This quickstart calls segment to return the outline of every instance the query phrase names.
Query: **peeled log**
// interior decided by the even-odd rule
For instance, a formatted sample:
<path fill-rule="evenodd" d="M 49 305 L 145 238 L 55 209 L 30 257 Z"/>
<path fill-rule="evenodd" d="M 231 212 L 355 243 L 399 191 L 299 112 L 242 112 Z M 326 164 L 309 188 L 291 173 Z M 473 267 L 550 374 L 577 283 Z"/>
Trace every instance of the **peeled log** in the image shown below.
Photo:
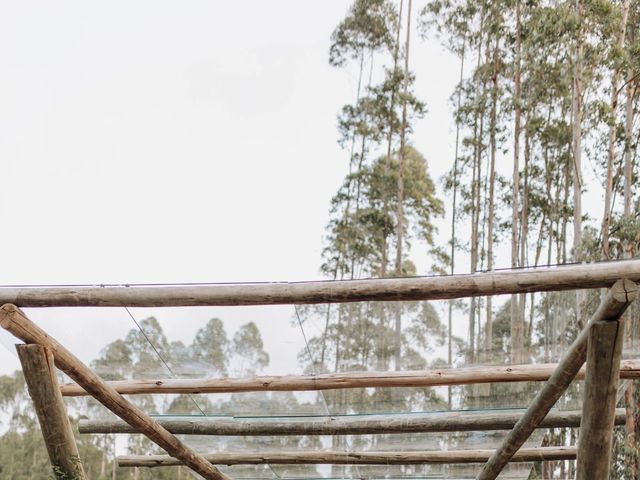
<path fill-rule="evenodd" d="M 350 372 L 310 375 L 268 376 L 244 378 L 188 379 L 151 379 L 112 381 L 106 383 L 122 394 L 166 394 L 229 393 L 260 391 L 311 391 L 337 389 L 381 387 L 426 387 L 488 383 L 542 381 L 548 380 L 558 364 L 525 364 L 520 365 L 469 367 L 436 370 L 373 372 Z M 619 378 L 628 379 L 640 378 L 640 359 L 622 361 Z M 62 396 L 80 396 L 88 394 L 78 384 L 65 384 L 61 386 Z M 583 368 L 577 375 L 577 379 L 583 379 L 585 372 Z"/>
<path fill-rule="evenodd" d="M 145 286 L 128 286 L 28 287 L 12 287 L 0 288 L 0 303 L 11 303 L 21 307 L 105 306 L 155 307 L 182 306 L 216 306 L 337 303 L 367 301 L 406 301 L 448 299 L 464 297 L 595 288 L 608 288 L 621 277 L 640 281 L 640 260 L 618 261 L 518 270 L 488 272 L 459 275 L 334 281 L 286 282 L 275 283 Z"/>
<path fill-rule="evenodd" d="M 481 463 L 486 461 L 494 450 L 460 450 L 458 451 L 399 452 L 344 452 L 336 451 L 314 452 L 244 452 L 240 453 L 232 452 L 204 455 L 207 460 L 214 464 L 221 465 L 262 464 L 340 464 L 363 465 L 390 465 Z M 576 458 L 576 447 L 542 447 L 522 449 L 512 457 L 512 462 L 533 462 L 557 460 L 571 460 Z M 120 467 L 159 467 L 180 465 L 180 462 L 168 456 L 158 455 L 148 456 L 124 456 L 116 458 Z"/>
<path fill-rule="evenodd" d="M 522 416 L 522 411 L 494 411 L 487 413 L 465 412 L 452 412 L 429 414 L 416 414 L 335 416 L 315 420 L 289 419 L 288 421 L 244 419 L 231 419 L 223 417 L 198 417 L 173 419 L 159 418 L 158 423 L 172 433 L 191 435 L 244 436 L 321 435 L 350 435 L 441 432 L 505 430 L 511 429 Z M 79 428 L 81 434 L 129 434 L 138 432 L 124 422 L 116 420 L 94 421 L 80 419 Z M 538 428 L 579 427 L 581 422 L 581 411 L 551 411 Z M 625 409 L 617 409 L 615 417 L 616 425 L 624 425 L 626 418 Z"/>

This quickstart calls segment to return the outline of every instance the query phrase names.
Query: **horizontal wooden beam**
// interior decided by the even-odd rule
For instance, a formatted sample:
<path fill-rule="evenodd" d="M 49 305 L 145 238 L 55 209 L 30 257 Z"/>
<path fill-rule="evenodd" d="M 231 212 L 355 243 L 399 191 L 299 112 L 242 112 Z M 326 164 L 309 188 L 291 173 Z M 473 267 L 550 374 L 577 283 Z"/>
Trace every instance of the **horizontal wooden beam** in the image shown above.
<path fill-rule="evenodd" d="M 495 451 L 478 476 L 476 480 L 495 480 L 511 458 L 522 446 L 566 390 L 578 373 L 585 362 L 587 355 L 587 347 L 590 328 L 596 323 L 603 321 L 613 321 L 618 320 L 628 307 L 638 296 L 638 284 L 625 279 L 618 281 L 611 287 L 588 323 L 564 355 L 553 374 L 529 405 L 527 411 L 505 438 L 499 448 Z"/>
<path fill-rule="evenodd" d="M 332 451 L 301 452 L 297 451 L 287 452 L 229 452 L 213 454 L 203 456 L 212 463 L 222 465 L 257 464 L 326 464 L 381 465 L 436 464 L 477 463 L 485 462 L 494 450 L 452 450 L 454 451 L 379 452 L 354 452 Z M 571 460 L 576 458 L 576 447 L 540 447 L 522 449 L 512 457 L 511 462 L 535 462 L 542 461 Z M 168 456 L 158 455 L 151 456 L 122 456 L 117 458 L 119 467 L 151 467 L 178 466 L 180 462 Z"/>
<path fill-rule="evenodd" d="M 180 306 L 213 306 L 334 303 L 366 301 L 431 300 L 476 296 L 609 287 L 620 277 L 640 281 L 640 260 L 617 261 L 519 270 L 488 272 L 464 275 L 356 280 L 236 284 L 180 285 L 170 286 L 91 286 L 69 287 L 0 287 L 0 303 L 11 303 L 21 307 L 104 306 L 157 307 Z"/>
<path fill-rule="evenodd" d="M 344 435 L 447 432 L 510 430 L 522 416 L 522 411 L 455 412 L 385 415 L 379 414 L 334 416 L 310 420 L 302 418 L 290 418 L 285 421 L 280 418 L 258 419 L 251 418 L 233 419 L 226 417 L 156 418 L 159 424 L 173 434 L 232 436 L 325 435 Z M 79 429 L 82 434 L 123 434 L 140 433 L 125 422 L 116 420 L 80 420 Z M 538 428 L 579 427 L 581 422 L 581 411 L 551 411 Z M 625 409 L 617 409 L 615 413 L 615 425 L 624 425 L 626 418 Z"/>
<path fill-rule="evenodd" d="M 119 393 L 132 395 L 141 394 L 192 394 L 231 393 L 261 391 L 312 391 L 338 389 L 383 387 L 428 387 L 488 383 L 543 381 L 548 380 L 558 364 L 522 364 L 520 365 L 468 367 L 413 371 L 365 372 L 350 372 L 310 375 L 266 376 L 242 378 L 184 379 L 142 379 L 106 382 Z M 640 379 L 640 358 L 622 361 L 620 371 L 620 379 Z M 82 396 L 87 394 L 81 386 L 72 383 L 60 385 L 63 396 Z M 577 379 L 583 379 L 585 372 L 583 368 L 578 374 Z"/>
<path fill-rule="evenodd" d="M 145 413 L 127 400 L 108 385 L 96 374 L 63 346 L 25 316 L 15 305 L 5 304 L 0 309 L 0 326 L 27 344 L 37 344 L 47 348 L 53 355 L 56 366 L 83 387 L 93 397 L 112 412 L 132 426 L 139 430 L 152 441 L 171 455 L 208 480 L 229 480 L 229 478 L 213 466 L 200 455 L 185 445 L 173 435 L 167 431 Z"/>

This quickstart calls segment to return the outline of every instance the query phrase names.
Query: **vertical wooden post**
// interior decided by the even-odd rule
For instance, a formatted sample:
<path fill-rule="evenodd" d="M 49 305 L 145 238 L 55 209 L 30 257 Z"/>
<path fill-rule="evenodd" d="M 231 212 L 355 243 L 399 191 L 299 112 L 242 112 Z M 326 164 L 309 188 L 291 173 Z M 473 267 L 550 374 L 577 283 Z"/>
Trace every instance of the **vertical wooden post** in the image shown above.
<path fill-rule="evenodd" d="M 491 457 L 478 476 L 476 480 L 495 480 L 505 466 L 539 425 L 553 406 L 566 390 L 573 380 L 586 360 L 589 330 L 594 323 L 617 321 L 638 294 L 638 285 L 632 281 L 624 279 L 618 281 L 613 285 L 587 325 L 580 333 L 577 338 L 562 358 L 553 374 L 536 396 L 525 413 L 503 441 L 501 445 Z"/>
<path fill-rule="evenodd" d="M 585 381 L 583 403 L 583 415 L 580 430 L 577 464 L 577 480 L 584 480 L 596 478 L 600 480 L 607 480 L 609 477 L 616 398 L 621 355 L 624 338 L 624 323 L 620 320 L 612 322 L 601 321 L 593 324 L 589 333 L 587 360 L 587 371 Z"/>
<path fill-rule="evenodd" d="M 62 480 L 85 480 L 85 475 L 67 413 L 56 377 L 53 356 L 49 350 L 39 345 L 17 345 L 16 347 L 22 366 L 29 394 L 33 402 L 53 470 L 55 478 Z"/>

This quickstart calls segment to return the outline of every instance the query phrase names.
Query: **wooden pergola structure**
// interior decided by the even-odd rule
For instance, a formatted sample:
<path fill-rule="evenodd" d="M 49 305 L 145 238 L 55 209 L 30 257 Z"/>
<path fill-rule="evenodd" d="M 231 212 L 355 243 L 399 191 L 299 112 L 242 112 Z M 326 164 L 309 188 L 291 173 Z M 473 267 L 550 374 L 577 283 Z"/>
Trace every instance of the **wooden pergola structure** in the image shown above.
<path fill-rule="evenodd" d="M 214 465 L 257 464 L 404 464 L 485 463 L 477 479 L 494 480 L 509 462 L 577 459 L 577 479 L 608 479 L 614 425 L 625 424 L 625 411 L 616 409 L 616 390 L 619 379 L 640 378 L 640 360 L 621 360 L 624 328 L 620 318 L 639 293 L 640 260 L 623 261 L 448 276 L 321 282 L 179 286 L 125 286 L 22 288 L 0 288 L 0 325 L 26 344 L 16 346 L 56 477 L 83 480 L 85 476 L 62 397 L 90 395 L 119 417 L 120 421 L 81 421 L 80 433 L 143 433 L 168 455 L 119 457 L 120 467 L 185 465 L 204 478 L 217 480 L 229 478 Z M 462 297 L 595 288 L 607 289 L 599 306 L 558 364 L 547 364 L 474 367 L 424 371 L 358 372 L 298 376 L 202 379 L 159 379 L 106 382 L 70 352 L 28 318 L 20 308 L 72 306 L 115 306 L 138 307 L 259 305 L 450 299 Z M 208 417 L 202 420 L 155 420 L 127 400 L 123 395 L 182 393 L 188 394 L 263 391 L 307 391 L 372 387 L 415 387 L 525 381 L 545 382 L 524 413 L 498 412 L 465 413 L 457 412 L 402 417 L 374 414 L 359 417 L 287 422 L 242 421 Z M 494 450 L 323 452 L 279 452 L 273 453 L 215 452 L 202 456 L 180 441 L 174 434 L 223 435 L 341 435 L 383 433 L 449 432 L 509 430 L 500 447 Z M 581 427 L 578 447 L 521 448 L 536 428 Z M 582 411 L 551 411 L 554 405 L 575 379 L 585 379 Z M 75 384 L 58 385 L 54 367 L 67 374 Z"/>

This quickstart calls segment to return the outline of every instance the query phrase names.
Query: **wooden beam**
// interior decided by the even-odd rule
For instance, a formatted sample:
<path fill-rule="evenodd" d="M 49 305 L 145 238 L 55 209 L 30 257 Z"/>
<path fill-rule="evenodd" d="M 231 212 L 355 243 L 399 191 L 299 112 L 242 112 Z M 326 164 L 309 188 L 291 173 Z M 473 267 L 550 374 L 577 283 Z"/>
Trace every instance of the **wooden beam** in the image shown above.
<path fill-rule="evenodd" d="M 39 344 L 51 351 L 55 360 L 55 365 L 73 379 L 103 405 L 129 424 L 137 429 L 172 456 L 179 460 L 206 479 L 215 480 L 225 480 L 229 478 L 214 467 L 202 457 L 186 446 L 137 407 L 129 402 L 106 383 L 89 368 L 63 346 L 27 318 L 15 305 L 5 304 L 0 309 L 0 326 L 27 344 Z"/>
<path fill-rule="evenodd" d="M 370 372 L 348 372 L 312 375 L 266 376 L 244 378 L 180 379 L 138 379 L 106 382 L 121 394 L 192 394 L 231 393 L 261 391 L 312 391 L 338 389 L 384 387 L 427 387 L 490 383 L 542 381 L 548 380 L 558 364 L 523 364 L 521 365 L 505 365 L 410 371 Z M 620 371 L 620 379 L 640 379 L 640 359 L 623 360 Z M 62 396 L 78 396 L 87 395 L 86 391 L 78 384 L 71 383 L 61 385 Z M 577 375 L 578 380 L 584 378 L 584 368 Z"/>
<path fill-rule="evenodd" d="M 172 434 L 235 436 L 321 435 L 348 435 L 410 433 L 509 430 L 515 425 L 522 415 L 521 411 L 494 411 L 481 413 L 473 412 L 459 412 L 383 415 L 374 414 L 322 417 L 314 420 L 289 418 L 285 422 L 275 417 L 264 419 L 246 418 L 240 419 L 231 419 L 227 417 L 197 417 L 156 420 Z M 82 434 L 122 434 L 139 433 L 125 422 L 114 420 L 80 420 L 79 429 Z M 581 411 L 551 411 L 538 427 L 540 428 L 580 427 L 582 415 Z M 624 425 L 626 420 L 625 409 L 617 409 L 615 413 L 614 420 L 617 425 Z"/>
<path fill-rule="evenodd" d="M 620 318 L 629 305 L 638 296 L 638 287 L 635 283 L 628 280 L 619 280 L 610 289 L 591 319 L 565 354 L 553 374 L 536 396 L 523 416 L 509 433 L 501 445 L 491 457 L 477 478 L 479 480 L 494 480 L 499 474 L 515 453 L 525 442 L 572 382 L 586 360 L 589 330 L 594 323 L 602 321 L 614 321 Z"/>
<path fill-rule="evenodd" d="M 121 306 L 144 307 L 256 305 L 333 303 L 367 301 L 430 300 L 477 296 L 610 287 L 618 278 L 627 278 L 640 281 L 640 260 L 617 261 L 553 267 L 444 276 L 336 281 L 289 282 L 274 283 L 156 286 L 116 286 L 20 288 L 10 287 L 0 288 L 0 303 L 10 303 L 23 307 L 90 306 Z"/>
<path fill-rule="evenodd" d="M 296 451 L 288 452 L 226 452 L 204 456 L 212 463 L 222 465 L 257 464 L 332 464 L 373 465 L 445 464 L 468 463 L 482 463 L 488 459 L 494 450 L 453 450 L 453 451 L 401 452 L 374 451 L 366 452 L 325 451 L 303 452 Z M 540 447 L 523 449 L 517 452 L 513 457 L 512 462 L 532 462 L 558 460 L 570 460 L 576 458 L 576 447 Z M 117 458 L 119 467 L 160 467 L 181 465 L 178 461 L 167 456 L 154 455 L 152 456 L 122 456 Z"/>
<path fill-rule="evenodd" d="M 86 476 L 80 458 L 75 440 L 64 403 L 57 381 L 53 356 L 50 351 L 39 345 L 17 345 L 16 349 L 21 363 L 28 391 L 33 403 L 40 426 L 55 478 L 62 480 L 84 480 Z"/>
<path fill-rule="evenodd" d="M 580 430 L 577 464 L 577 480 L 586 480 L 596 478 L 600 480 L 607 480 L 609 475 L 613 438 L 613 432 L 618 381 L 618 373 L 624 340 L 624 322 L 620 320 L 611 322 L 603 321 L 594 323 L 589 333 L 587 359 L 587 376 L 584 383 L 583 406 L 583 421 Z"/>

